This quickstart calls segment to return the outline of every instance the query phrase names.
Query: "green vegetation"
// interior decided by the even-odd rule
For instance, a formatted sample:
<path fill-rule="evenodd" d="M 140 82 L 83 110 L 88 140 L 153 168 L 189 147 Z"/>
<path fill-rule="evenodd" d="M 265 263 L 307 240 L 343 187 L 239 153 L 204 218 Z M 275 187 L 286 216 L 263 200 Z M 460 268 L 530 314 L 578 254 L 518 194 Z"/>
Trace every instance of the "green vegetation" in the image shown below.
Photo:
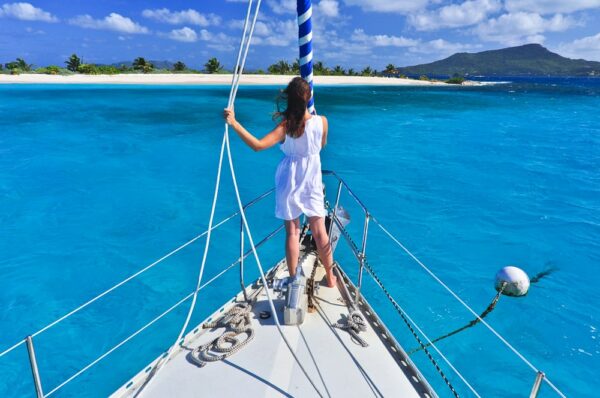
<path fill-rule="evenodd" d="M 370 66 L 367 66 L 361 71 L 360 75 L 363 76 L 375 76 L 376 72 L 377 71 L 373 70 Z"/>
<path fill-rule="evenodd" d="M 154 65 L 150 62 L 146 60 L 142 57 L 138 57 L 133 61 L 132 65 L 133 69 L 137 71 L 141 71 L 143 73 L 151 73 L 154 69 Z"/>
<path fill-rule="evenodd" d="M 342 66 L 338 65 L 337 65 L 333 68 L 332 73 L 332 74 L 337 76 L 341 76 L 346 74 L 346 72 Z"/>
<path fill-rule="evenodd" d="M 388 64 L 385 69 L 384 72 L 386 74 L 395 74 L 397 72 L 396 67 L 392 64 Z"/>
<path fill-rule="evenodd" d="M 452 76 L 456 74 L 463 76 L 472 75 L 495 76 L 596 76 L 600 74 L 600 62 L 588 61 L 580 59 L 570 59 L 551 52 L 539 44 L 530 44 L 497 50 L 485 51 L 477 53 L 457 53 L 445 59 L 430 63 L 403 68 L 399 68 L 400 72 L 411 75 L 418 75 L 425 74 L 429 75 Z"/>
<path fill-rule="evenodd" d="M 419 80 L 424 81 L 430 81 L 429 77 L 425 75 L 421 75 L 419 78 Z"/>
<path fill-rule="evenodd" d="M 313 73 L 316 75 L 326 75 L 327 73 L 327 68 L 325 67 L 323 62 L 319 61 L 313 63 Z"/>
<path fill-rule="evenodd" d="M 285 60 L 281 60 L 276 63 L 269 66 L 267 70 L 271 74 L 280 74 L 278 75 L 292 74 L 293 72 L 292 66 L 286 61 Z"/>
<path fill-rule="evenodd" d="M 28 64 L 21 58 L 17 58 L 16 61 L 10 62 L 5 64 L 6 69 L 10 71 L 11 74 L 18 74 L 24 72 L 30 72 L 32 69 L 32 65 Z"/>
<path fill-rule="evenodd" d="M 78 68 L 78 72 L 82 74 L 95 75 L 105 74 L 106 75 L 113 75 L 121 73 L 122 71 L 114 66 L 108 65 L 83 64 L 82 64 Z"/>
<path fill-rule="evenodd" d="M 173 66 L 173 71 L 176 72 L 182 72 L 186 70 L 187 70 L 187 66 L 182 62 L 181 61 L 177 61 Z"/>
<path fill-rule="evenodd" d="M 449 84 L 455 84 L 459 85 L 465 82 L 465 78 L 461 76 L 456 76 L 456 75 L 445 81 L 445 82 Z"/>
<path fill-rule="evenodd" d="M 222 64 L 219 62 L 217 58 L 213 57 L 208 60 L 205 64 L 205 71 L 210 74 L 214 74 L 223 71 L 224 68 Z"/>
<path fill-rule="evenodd" d="M 59 66 L 52 65 L 50 66 L 38 68 L 35 71 L 36 73 L 41 74 L 55 75 L 62 74 L 66 74 L 67 72 L 68 71 L 63 68 L 59 67 Z"/>
<path fill-rule="evenodd" d="M 82 63 L 82 61 L 76 54 L 72 54 L 68 60 L 64 63 L 67 65 L 67 69 L 73 72 L 76 72 Z"/>

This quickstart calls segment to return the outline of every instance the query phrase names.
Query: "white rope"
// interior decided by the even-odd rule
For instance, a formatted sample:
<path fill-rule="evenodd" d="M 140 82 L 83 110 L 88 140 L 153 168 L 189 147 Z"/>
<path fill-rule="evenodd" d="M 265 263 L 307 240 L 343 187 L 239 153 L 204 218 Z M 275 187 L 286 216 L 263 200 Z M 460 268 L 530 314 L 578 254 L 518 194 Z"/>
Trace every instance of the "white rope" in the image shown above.
<path fill-rule="evenodd" d="M 209 227 L 201 264 L 198 275 L 197 286 L 200 286 L 205 266 L 211 239 L 211 229 L 219 193 L 220 181 L 227 130 L 225 130 L 220 152 L 217 175 L 209 221 Z M 169 359 L 174 348 L 179 342 L 183 336 L 188 326 L 196 304 L 197 298 L 197 291 L 195 291 L 186 318 L 177 338 L 167 351 L 167 355 L 163 357 L 163 361 L 159 361 L 153 371 L 148 375 L 148 379 L 140 388 L 135 396 L 140 396 L 159 372 L 162 367 Z M 253 0 L 249 0 L 246 17 L 244 23 L 241 42 L 237 57 L 232 79 L 232 83 L 229 94 L 228 107 L 232 106 L 234 99 L 234 93 L 235 87 L 239 82 L 240 71 L 239 67 L 242 54 L 242 49 L 246 38 L 248 23 L 250 18 Z M 258 8 L 254 11 L 258 14 Z M 251 32 L 254 30 L 252 26 Z"/>
<path fill-rule="evenodd" d="M 268 286 L 246 218 L 243 204 L 242 204 L 235 174 L 229 142 L 229 126 L 225 123 L 225 130 L 220 154 L 217 178 L 209 222 L 209 227 L 202 262 L 200 268 L 197 285 L 200 286 L 208 252 L 211 237 L 210 233 L 218 196 L 223 160 L 224 147 L 226 148 L 233 182 L 240 213 L 254 256 L 256 260 L 275 321 L 281 336 L 299 366 L 318 394 L 322 397 L 322 395 L 299 360 L 282 330 L 272 299 L 268 290 Z M 232 84 L 229 95 L 228 108 L 233 107 L 239 86 L 240 79 L 242 75 L 259 11 L 262 0 L 257 1 L 251 26 L 248 35 L 247 30 L 253 0 L 249 0 L 248 7 L 240 48 L 232 78 Z M 158 363 L 136 394 L 136 397 L 140 395 L 155 377 L 162 367 L 169 359 L 173 348 L 178 344 L 187 328 L 196 304 L 197 291 L 195 291 L 185 322 L 177 339 L 167 352 L 162 361 Z"/>
<path fill-rule="evenodd" d="M 497 337 L 502 342 L 527 365 L 537 374 L 539 371 L 529 360 L 514 347 L 488 323 L 463 300 L 431 270 L 422 262 L 407 248 L 394 236 L 377 220 L 371 216 L 371 218 L 380 229 L 406 253 L 457 300 Z M 555 392 L 563 398 L 567 398 L 550 380 L 545 377 L 544 380 Z M 429 339 L 421 332 L 428 341 Z"/>

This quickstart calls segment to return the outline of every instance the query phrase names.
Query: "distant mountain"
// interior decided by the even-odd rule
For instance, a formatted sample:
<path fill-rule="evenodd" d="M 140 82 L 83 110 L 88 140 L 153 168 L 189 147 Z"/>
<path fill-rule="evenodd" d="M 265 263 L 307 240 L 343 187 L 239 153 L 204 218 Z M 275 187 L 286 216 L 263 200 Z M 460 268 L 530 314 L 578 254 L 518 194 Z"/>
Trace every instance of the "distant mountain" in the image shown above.
<path fill-rule="evenodd" d="M 538 44 L 529 44 L 520 46 L 496 50 L 485 51 L 477 53 L 457 53 L 445 59 L 426 64 L 398 68 L 398 72 L 407 75 L 437 75 L 451 76 L 456 74 L 461 75 L 506 76 L 600 76 L 600 62 L 566 58 L 552 52 Z"/>
<path fill-rule="evenodd" d="M 154 66 L 155 69 L 173 69 L 174 62 L 168 61 L 164 61 L 149 60 Z M 131 67 L 133 62 L 131 61 L 122 61 L 124 62 L 119 62 L 111 64 L 111 66 L 119 67 L 122 66 Z"/>

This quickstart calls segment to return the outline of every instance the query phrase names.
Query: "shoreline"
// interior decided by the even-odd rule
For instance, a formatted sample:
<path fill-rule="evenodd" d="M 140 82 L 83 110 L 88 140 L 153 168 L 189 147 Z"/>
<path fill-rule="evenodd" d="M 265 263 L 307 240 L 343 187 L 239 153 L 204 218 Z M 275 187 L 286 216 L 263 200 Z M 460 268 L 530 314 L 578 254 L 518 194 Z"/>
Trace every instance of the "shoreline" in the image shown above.
<path fill-rule="evenodd" d="M 57 75 L 35 74 L 24 74 L 16 75 L 0 74 L 0 84 L 131 84 L 154 85 L 231 85 L 232 74 L 128 74 L 106 75 Z M 438 81 L 426 81 L 402 78 L 353 76 L 314 76 L 314 85 L 362 85 L 385 86 L 462 86 Z M 240 85 L 286 85 L 294 75 L 271 75 L 243 74 Z M 478 82 L 466 82 L 462 85 L 478 85 Z"/>

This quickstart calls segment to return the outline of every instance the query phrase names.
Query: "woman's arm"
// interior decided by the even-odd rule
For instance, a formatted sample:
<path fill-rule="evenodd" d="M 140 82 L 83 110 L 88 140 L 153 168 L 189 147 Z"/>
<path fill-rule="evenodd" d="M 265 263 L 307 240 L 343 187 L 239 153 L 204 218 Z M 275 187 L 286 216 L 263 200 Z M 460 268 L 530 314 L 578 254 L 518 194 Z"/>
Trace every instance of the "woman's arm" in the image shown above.
<path fill-rule="evenodd" d="M 231 109 L 224 109 L 224 117 L 226 121 L 235 131 L 246 144 L 255 151 L 267 149 L 283 141 L 285 137 L 284 125 L 280 123 L 277 127 L 260 139 L 257 138 L 245 129 L 235 118 L 235 112 Z"/>
<path fill-rule="evenodd" d="M 328 133 L 328 121 L 326 117 L 325 116 L 321 116 L 323 122 L 323 126 L 322 143 L 321 148 L 323 148 L 325 147 L 327 143 Z"/>

